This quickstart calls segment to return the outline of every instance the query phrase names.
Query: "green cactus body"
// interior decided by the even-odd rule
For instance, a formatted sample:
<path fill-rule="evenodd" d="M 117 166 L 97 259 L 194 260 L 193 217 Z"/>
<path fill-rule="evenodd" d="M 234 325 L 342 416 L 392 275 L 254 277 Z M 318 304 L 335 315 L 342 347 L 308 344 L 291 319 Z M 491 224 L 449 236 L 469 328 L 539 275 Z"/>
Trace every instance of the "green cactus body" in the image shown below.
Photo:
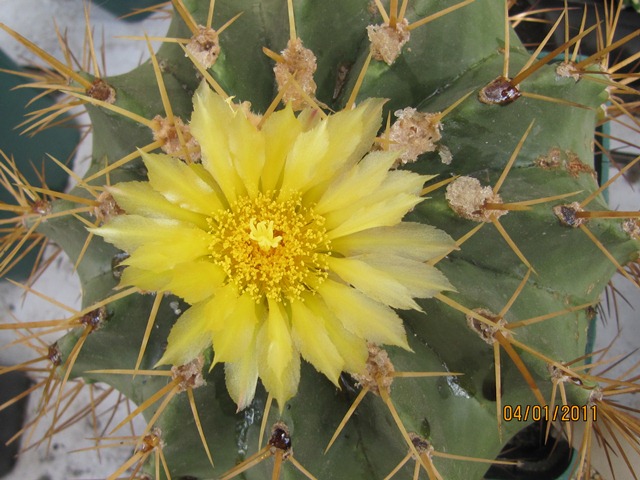
<path fill-rule="evenodd" d="M 593 132 L 608 92 L 585 74 L 578 80 L 559 77 L 552 63 L 531 74 L 518 87 L 524 96 L 504 105 L 482 103 L 477 93 L 504 71 L 504 5 L 491 0 L 475 0 L 410 31 L 410 38 L 392 65 L 370 58 L 366 26 L 383 23 L 379 11 L 366 0 L 293 0 L 296 35 L 317 58 L 315 99 L 328 110 L 340 111 L 371 98 L 387 98 L 383 118 L 407 107 L 435 115 L 460 101 L 442 120 L 435 147 L 399 168 L 425 175 L 438 175 L 428 185 L 454 177 L 478 179 L 481 186 L 498 187 L 501 200 L 487 200 L 508 205 L 505 210 L 483 208 L 485 220 L 465 219 L 450 206 L 457 179 L 431 192 L 404 219 L 434 226 L 458 240 L 482 223 L 487 223 L 436 265 L 456 290 L 418 301 L 421 310 L 400 310 L 411 351 L 395 346 L 384 347 L 396 372 L 409 372 L 406 376 L 385 377 L 394 383 L 383 393 L 367 393 L 327 453 L 323 452 L 341 420 L 366 383 L 343 374 L 340 390 L 309 364 L 303 361 L 297 395 L 268 413 L 266 439 L 272 425 L 287 425 L 294 453 L 273 445 L 263 454 L 272 456 L 242 473 L 242 478 L 269 478 L 276 463 L 282 461 L 282 478 L 306 478 L 300 465 L 316 478 L 384 478 L 406 459 L 395 478 L 410 478 L 417 460 L 405 457 L 419 452 L 425 478 L 465 479 L 482 477 L 489 465 L 454 456 L 491 460 L 496 457 L 507 439 L 529 422 L 497 420 L 495 354 L 500 352 L 502 406 L 543 406 L 530 384 L 535 383 L 545 404 L 554 403 L 550 368 L 584 356 L 593 309 L 616 267 L 583 230 L 591 231 L 621 266 L 636 259 L 639 245 L 622 229 L 622 219 L 589 219 L 585 226 L 573 228 L 561 222 L 552 207 L 585 200 L 599 188 L 592 169 Z M 146 420 L 154 419 L 162 444 L 161 448 L 172 478 L 218 478 L 263 447 L 257 443 L 269 393 L 259 385 L 251 405 L 240 412 L 228 394 L 222 365 L 208 370 L 214 353 L 207 349 L 203 374 L 206 384 L 185 392 L 176 390 L 158 417 L 154 416 L 166 395 L 144 410 Z M 213 25 L 219 26 L 242 13 L 220 36 L 220 55 L 208 71 L 235 103 L 249 101 L 253 112 L 262 115 L 278 92 L 273 70 L 275 64 L 261 49 L 282 52 L 290 38 L 286 0 L 217 1 Z M 140 405 L 169 384 L 170 376 L 112 374 L 104 370 L 134 369 L 156 293 L 134 293 L 106 305 L 106 318 L 97 329 L 84 323 L 57 341 L 63 358 L 75 357 L 71 376 L 110 384 Z M 105 184 L 101 169 L 154 142 L 150 129 L 93 100 L 88 107 L 94 130 L 93 164 L 86 176 L 93 187 Z M 155 53 L 174 115 L 188 122 L 201 76 L 179 44 L 166 42 Z M 117 249 L 95 235 L 77 268 L 83 287 L 83 308 L 89 309 L 113 294 L 118 284 Z M 166 115 L 150 61 L 129 73 L 104 80 L 116 90 L 115 105 L 148 120 Z M 160 303 L 140 369 L 152 369 L 162 357 L 170 330 L 188 304 L 168 293 Z M 38 229 L 77 260 L 88 236 L 86 225 L 71 215 L 42 222 Z M 410 0 L 404 16 L 410 24 L 460 2 Z M 110 184 L 147 180 L 144 166 L 139 157 L 109 172 Z M 512 31 L 509 40 L 509 74 L 515 77 L 530 57 Z M 591 387 L 565 382 L 570 405 L 600 405 Z M 206 23 L 209 1 L 184 0 L 184 6 L 198 25 Z M 175 15 L 167 36 L 188 39 L 191 33 L 180 16 Z M 208 460 L 192 409 L 192 396 L 215 467 Z M 508 325 L 556 312 L 553 318 L 510 330 Z M 601 194 L 584 206 L 585 210 L 608 210 Z M 60 199 L 53 204 L 54 213 L 74 208 L 74 202 Z M 454 308 L 456 304 L 476 313 L 475 331 L 464 311 Z M 511 204 L 547 198 L 551 200 L 509 210 Z M 80 197 L 92 198 L 82 184 L 71 193 Z M 396 148 L 380 131 L 381 149 Z M 496 326 L 483 341 L 477 328 Z M 506 176 L 501 178 L 515 149 L 520 148 Z M 417 435 L 424 441 L 407 441 L 406 434 Z M 430 379 L 416 373 L 442 372 Z M 152 460 L 144 469 L 154 475 Z M 360 72 L 371 61 L 357 87 Z M 81 338 L 84 343 L 79 351 L 73 349 Z M 539 96 L 561 99 L 556 104 Z M 509 246 L 501 228 L 516 247 Z"/>

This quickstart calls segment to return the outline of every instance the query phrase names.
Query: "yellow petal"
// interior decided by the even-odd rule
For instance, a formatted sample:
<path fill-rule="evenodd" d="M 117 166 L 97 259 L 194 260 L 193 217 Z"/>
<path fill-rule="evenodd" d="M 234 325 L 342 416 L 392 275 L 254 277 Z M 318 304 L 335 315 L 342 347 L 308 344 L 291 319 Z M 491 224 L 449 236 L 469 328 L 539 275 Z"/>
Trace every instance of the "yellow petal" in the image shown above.
<path fill-rule="evenodd" d="M 233 313 L 236 309 L 240 296 L 235 285 L 233 283 L 229 283 L 216 290 L 216 291 L 210 302 L 211 314 L 209 320 L 209 328 L 213 336 L 227 326 L 227 320 Z"/>
<path fill-rule="evenodd" d="M 344 371 L 351 373 L 362 374 L 365 370 L 368 357 L 368 349 L 366 341 L 346 330 L 334 315 L 325 324 L 329 335 L 344 362 Z"/>
<path fill-rule="evenodd" d="M 332 115 L 327 119 L 319 122 L 309 130 L 299 136 L 287 160 L 283 181 L 283 189 L 295 188 L 303 192 L 330 180 L 352 166 L 358 161 L 370 150 L 381 122 L 381 110 L 385 100 L 377 99 L 369 99 L 353 110 L 345 110 Z"/>
<path fill-rule="evenodd" d="M 366 153 L 370 151 L 382 121 L 382 109 L 386 99 L 371 98 L 364 101 L 352 110 L 343 110 L 329 117 L 328 131 L 330 136 L 330 148 L 324 160 L 335 174 L 339 174 L 352 166 L 361 159 Z"/>
<path fill-rule="evenodd" d="M 193 99 L 194 107 L 190 125 L 191 131 L 200 144 L 202 153 L 202 164 L 212 176 L 217 183 L 230 204 L 234 202 L 238 196 L 247 193 L 233 161 L 229 143 L 229 129 L 236 114 L 243 115 L 233 110 L 226 101 L 216 94 L 203 82 L 196 92 Z"/>
<path fill-rule="evenodd" d="M 325 217 L 328 238 L 333 239 L 371 228 L 383 226 L 392 226 L 398 224 L 407 212 L 424 199 L 419 196 L 423 184 L 429 177 L 421 176 L 407 171 L 394 171 L 388 173 L 387 177 L 382 185 L 372 193 L 362 198 L 348 209 L 346 208 L 328 213 Z"/>
<path fill-rule="evenodd" d="M 321 215 L 331 211 L 343 208 L 347 208 L 362 199 L 362 197 L 376 190 L 387 177 L 389 169 L 397 157 L 397 152 L 375 152 L 366 156 L 358 163 L 333 181 L 318 201 L 314 210 Z"/>
<path fill-rule="evenodd" d="M 293 356 L 293 345 L 288 320 L 284 311 L 278 301 L 268 299 L 268 317 L 266 321 L 267 330 L 266 337 L 263 341 L 267 341 L 266 348 L 269 369 L 275 374 L 278 379 L 282 377 Z"/>
<path fill-rule="evenodd" d="M 327 168 L 322 162 L 329 146 L 329 139 L 326 126 L 328 122 L 324 121 L 314 128 L 309 131 L 300 134 L 293 145 L 285 163 L 281 188 L 281 194 L 286 195 L 292 191 L 305 191 L 308 186 L 314 179 L 320 176 L 326 176 L 326 172 L 322 171 Z"/>
<path fill-rule="evenodd" d="M 98 228 L 88 229 L 94 234 L 100 236 L 120 249 L 131 252 L 141 246 L 164 239 L 169 242 L 179 238 L 184 235 L 189 236 L 203 234 L 202 230 L 195 228 L 189 224 L 175 220 L 147 218 L 139 215 L 121 215 L 113 218 L 106 224 Z"/>
<path fill-rule="evenodd" d="M 192 171 L 213 190 L 214 190 L 220 199 L 224 199 L 224 195 L 220 187 L 217 183 L 213 177 L 209 172 L 202 164 L 198 163 L 192 163 L 188 165 Z"/>
<path fill-rule="evenodd" d="M 175 219 L 181 221 L 191 223 L 201 228 L 206 229 L 208 225 L 204 215 L 188 210 L 168 201 L 165 197 L 152 188 L 148 182 L 125 182 L 108 188 L 109 193 L 113 196 L 119 207 L 129 214 L 133 214 L 153 218 Z"/>
<path fill-rule="evenodd" d="M 201 177 L 194 171 L 192 167 L 175 158 L 162 154 L 149 154 L 142 152 L 142 158 L 147 169 L 149 183 L 153 189 L 162 194 L 165 198 L 179 207 L 206 215 L 210 215 L 223 207 L 222 201 L 207 182 L 203 181 Z"/>
<path fill-rule="evenodd" d="M 339 353 L 344 363 L 344 371 L 351 373 L 362 373 L 365 369 L 368 356 L 368 349 L 366 340 L 346 330 L 336 316 L 329 310 L 324 302 L 320 299 L 318 295 L 306 295 L 305 302 L 308 308 L 317 316 L 324 319 L 324 326 L 333 344 Z"/>
<path fill-rule="evenodd" d="M 402 284 L 386 272 L 379 270 L 367 262 L 367 257 L 350 257 L 344 258 L 328 257 L 330 269 L 338 275 L 347 283 L 352 285 L 358 290 L 376 301 L 395 308 L 421 310 L 417 303 L 414 301 L 406 286 Z"/>
<path fill-rule="evenodd" d="M 151 292 L 159 292 L 166 291 L 166 285 L 171 281 L 171 272 L 169 271 L 159 273 L 128 266 L 124 269 L 120 278 L 119 286 L 134 286 L 144 291 Z"/>
<path fill-rule="evenodd" d="M 323 121 L 322 117 L 316 109 L 311 108 L 307 108 L 298 113 L 297 119 L 303 132 L 309 131 L 314 128 L 318 125 Z"/>
<path fill-rule="evenodd" d="M 228 130 L 228 143 L 233 163 L 250 197 L 255 197 L 259 190 L 259 184 L 265 161 L 265 143 L 263 134 L 247 119 L 243 111 L 238 110 L 232 120 Z"/>
<path fill-rule="evenodd" d="M 415 298 L 430 298 L 443 290 L 456 291 L 448 279 L 436 268 L 421 262 L 394 255 L 376 255 L 364 256 L 363 254 L 362 258 L 375 268 L 393 278 L 406 287 L 410 295 Z"/>
<path fill-rule="evenodd" d="M 254 397 L 258 378 L 258 370 L 255 341 L 255 336 L 245 347 L 244 354 L 239 361 L 231 363 L 225 363 L 225 378 L 228 391 L 231 397 L 238 406 L 238 412 L 249 406 Z"/>
<path fill-rule="evenodd" d="M 167 348 L 161 359 L 157 362 L 156 367 L 160 365 L 183 365 L 194 359 L 206 348 L 211 344 L 211 337 L 209 333 L 208 320 L 211 310 L 210 305 L 210 301 L 205 301 L 192 306 L 182 314 L 172 328 L 167 340 L 168 342 Z"/>
<path fill-rule="evenodd" d="M 353 288 L 327 278 L 317 290 L 329 309 L 341 322 L 344 328 L 358 336 L 376 344 L 387 344 L 396 345 L 409 350 L 402 321 L 392 309 L 371 299 Z"/>
<path fill-rule="evenodd" d="M 386 254 L 400 255 L 414 260 L 423 261 L 448 253 L 455 245 L 454 240 L 443 231 L 432 226 L 409 222 L 402 222 L 394 226 L 375 228 L 334 239 L 331 245 L 332 249 L 346 256 L 371 253 L 375 255 Z"/>
<path fill-rule="evenodd" d="M 228 284 L 219 288 L 211 298 L 196 304 L 183 313 L 171 330 L 168 339 L 168 345 L 164 355 L 157 365 L 169 364 L 176 365 L 181 365 L 191 360 L 212 343 L 212 334 L 236 308 L 238 297 L 235 285 Z"/>
<path fill-rule="evenodd" d="M 222 362 L 240 362 L 244 356 L 248 355 L 248 349 L 254 340 L 255 334 L 259 319 L 256 311 L 257 307 L 255 300 L 250 295 L 246 294 L 239 297 L 234 308 L 225 318 L 223 328 L 217 329 L 212 333 L 214 353 L 214 364 Z"/>
<path fill-rule="evenodd" d="M 258 365 L 259 375 L 265 387 L 277 400 L 281 411 L 288 399 L 296 394 L 300 378 L 300 357 L 298 352 L 294 350 L 286 314 L 278 301 L 269 300 L 267 320 L 263 322 L 259 329 L 256 342 L 256 348 L 258 356 Z"/>
<path fill-rule="evenodd" d="M 304 302 L 298 300 L 291 303 L 291 316 L 292 328 L 291 335 L 296 347 L 304 359 L 308 361 L 319 371 L 325 375 L 338 387 L 338 377 L 343 369 L 344 362 L 326 331 L 323 318 L 316 315 L 306 306 Z"/>
<path fill-rule="evenodd" d="M 272 368 L 272 356 L 275 352 L 271 349 L 272 343 L 269 339 L 270 336 L 269 331 L 270 327 L 268 322 L 264 322 L 258 333 L 257 342 L 258 366 L 259 375 L 265 388 L 277 400 L 281 413 L 287 401 L 297 393 L 300 377 L 300 357 L 297 351 L 291 351 L 291 356 L 288 362 L 283 365 L 277 371 Z"/>
<path fill-rule="evenodd" d="M 189 229 L 176 229 L 161 237 L 145 243 L 130 253 L 130 257 L 121 263 L 152 271 L 160 272 L 174 268 L 177 264 L 199 260 L 209 255 L 209 249 L 210 237 L 200 229 L 193 228 Z"/>
<path fill-rule="evenodd" d="M 225 272 L 218 266 L 207 260 L 199 260 L 177 264 L 170 273 L 171 279 L 164 287 L 164 289 L 183 299 L 190 304 L 194 304 L 202 301 L 212 296 L 217 289 L 220 288 L 226 277 Z"/>
<path fill-rule="evenodd" d="M 452 286 L 443 274 L 433 267 L 424 263 L 396 255 L 384 254 L 366 254 L 353 257 L 340 258 L 334 257 L 329 258 L 329 263 L 331 270 L 338 274 L 343 280 L 373 299 L 394 308 L 422 310 L 412 298 L 429 298 L 444 290 L 453 290 Z"/>
<path fill-rule="evenodd" d="M 278 188 L 287 156 L 298 135 L 303 131 L 300 123 L 294 114 L 290 104 L 283 109 L 273 113 L 265 122 L 262 128 L 262 131 L 266 139 L 266 153 L 264 166 L 261 180 L 263 193 Z"/>

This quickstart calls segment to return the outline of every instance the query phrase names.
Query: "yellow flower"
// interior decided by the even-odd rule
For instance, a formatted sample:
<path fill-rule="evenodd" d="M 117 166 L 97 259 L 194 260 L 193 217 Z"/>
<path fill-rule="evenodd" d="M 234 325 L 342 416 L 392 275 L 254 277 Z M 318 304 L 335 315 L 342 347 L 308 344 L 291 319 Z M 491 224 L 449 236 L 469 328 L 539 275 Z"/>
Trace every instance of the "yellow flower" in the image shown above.
<path fill-rule="evenodd" d="M 431 226 L 401 221 L 405 214 L 421 201 L 420 192 L 427 177 L 405 171 L 389 170 L 397 158 L 397 152 L 369 152 L 381 123 L 382 100 L 368 100 L 353 110 L 340 112 L 323 119 L 310 109 L 295 116 L 290 106 L 270 115 L 259 130 L 243 111 L 202 85 L 195 96 L 190 129 L 202 148 L 202 164 L 189 164 L 162 154 L 143 154 L 149 181 L 120 183 L 108 189 L 126 214 L 118 216 L 93 232 L 130 254 L 120 283 L 147 291 L 170 291 L 192 305 L 179 318 L 169 335 L 167 349 L 158 364 L 182 365 L 192 360 L 212 344 L 214 352 L 213 365 L 224 362 L 228 391 L 241 410 L 253 400 L 258 377 L 281 406 L 298 391 L 301 356 L 337 385 L 340 372 L 362 373 L 367 357 L 367 342 L 408 347 L 403 324 L 393 309 L 420 309 L 413 298 L 426 298 L 452 286 L 439 271 L 423 262 L 448 251 L 453 243 L 447 235 Z"/>

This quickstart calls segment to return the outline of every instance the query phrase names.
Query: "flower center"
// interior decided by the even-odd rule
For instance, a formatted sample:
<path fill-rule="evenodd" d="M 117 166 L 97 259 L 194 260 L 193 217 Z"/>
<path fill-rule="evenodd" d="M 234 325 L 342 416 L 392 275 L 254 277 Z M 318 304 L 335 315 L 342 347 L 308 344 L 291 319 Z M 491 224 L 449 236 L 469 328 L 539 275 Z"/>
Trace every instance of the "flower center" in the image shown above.
<path fill-rule="evenodd" d="M 274 236 L 274 223 L 272 219 L 268 223 L 264 220 L 259 222 L 257 226 L 255 224 L 255 218 L 250 219 L 250 231 L 249 238 L 257 242 L 261 249 L 266 250 L 273 248 L 277 248 L 282 239 L 282 236 Z"/>
<path fill-rule="evenodd" d="M 330 243 L 327 237 L 323 217 L 315 213 L 313 209 L 302 205 L 301 194 L 295 194 L 286 200 L 279 200 L 269 191 L 254 198 L 245 197 L 238 200 L 227 210 L 217 213 L 208 220 L 212 241 L 209 247 L 212 261 L 224 269 L 230 282 L 234 283 L 241 293 L 248 293 L 258 302 L 265 297 L 278 301 L 298 299 L 304 290 L 313 291 L 328 277 L 328 259 Z"/>

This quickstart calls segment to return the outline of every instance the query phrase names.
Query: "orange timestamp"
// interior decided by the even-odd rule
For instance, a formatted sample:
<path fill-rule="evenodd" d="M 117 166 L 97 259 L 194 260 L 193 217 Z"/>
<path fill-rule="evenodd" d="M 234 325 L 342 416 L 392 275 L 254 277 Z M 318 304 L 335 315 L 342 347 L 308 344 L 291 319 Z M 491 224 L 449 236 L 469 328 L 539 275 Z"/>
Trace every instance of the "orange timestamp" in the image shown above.
<path fill-rule="evenodd" d="M 554 405 L 552 408 L 547 405 L 503 405 L 503 419 L 505 422 L 516 421 L 558 421 L 562 422 L 579 421 L 586 421 L 590 419 L 597 422 L 597 405 L 592 404 L 590 405 Z"/>

